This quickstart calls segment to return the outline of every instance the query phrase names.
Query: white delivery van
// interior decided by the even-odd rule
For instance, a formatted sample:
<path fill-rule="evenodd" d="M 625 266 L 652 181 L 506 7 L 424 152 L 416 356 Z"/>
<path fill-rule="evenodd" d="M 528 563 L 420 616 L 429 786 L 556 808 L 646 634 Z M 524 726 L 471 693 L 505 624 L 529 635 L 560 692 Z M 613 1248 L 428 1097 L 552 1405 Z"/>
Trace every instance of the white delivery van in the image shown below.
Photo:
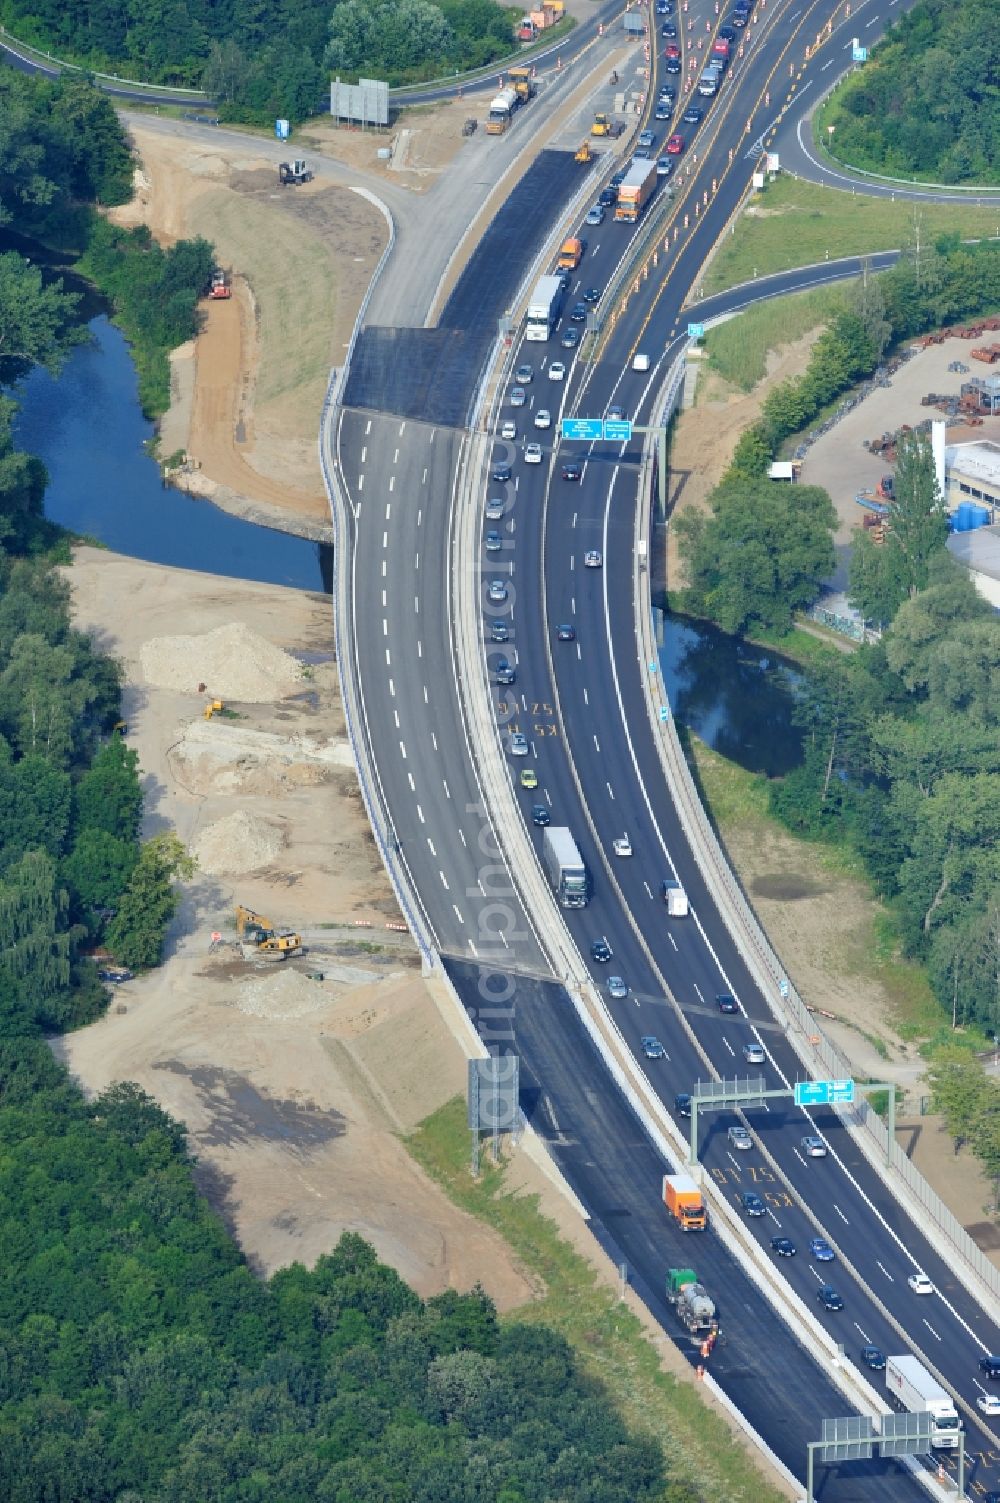
<path fill-rule="evenodd" d="M 650 358 L 648 354 L 639 352 L 634 355 L 632 362 L 632 369 L 637 372 L 647 372 L 650 368 Z"/>

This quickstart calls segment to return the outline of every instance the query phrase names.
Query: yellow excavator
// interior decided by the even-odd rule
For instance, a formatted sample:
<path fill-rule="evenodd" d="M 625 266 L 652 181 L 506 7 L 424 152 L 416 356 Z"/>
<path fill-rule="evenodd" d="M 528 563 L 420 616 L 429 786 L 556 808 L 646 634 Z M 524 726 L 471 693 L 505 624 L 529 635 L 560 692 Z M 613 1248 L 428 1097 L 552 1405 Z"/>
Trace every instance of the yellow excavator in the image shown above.
<path fill-rule="evenodd" d="M 237 933 L 241 943 L 254 945 L 259 953 L 282 959 L 301 950 L 302 942 L 300 935 L 292 931 L 278 930 L 271 919 L 238 905 L 235 910 Z"/>

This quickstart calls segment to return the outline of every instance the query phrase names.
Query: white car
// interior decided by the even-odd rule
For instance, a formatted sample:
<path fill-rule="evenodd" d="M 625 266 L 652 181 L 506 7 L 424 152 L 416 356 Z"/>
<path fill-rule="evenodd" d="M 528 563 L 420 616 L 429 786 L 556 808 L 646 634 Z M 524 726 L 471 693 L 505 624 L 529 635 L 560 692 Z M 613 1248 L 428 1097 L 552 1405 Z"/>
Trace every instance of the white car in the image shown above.
<path fill-rule="evenodd" d="M 507 600 L 508 594 L 507 584 L 503 580 L 495 579 L 490 582 L 488 590 L 489 600 L 494 603 L 501 603 Z"/>
<path fill-rule="evenodd" d="M 585 555 L 584 563 L 586 568 L 591 568 L 598 569 L 602 567 L 602 555 L 600 551 L 596 550 L 589 550 Z"/>
<path fill-rule="evenodd" d="M 828 1151 L 827 1146 L 823 1139 L 814 1135 L 806 1135 L 801 1140 L 801 1147 L 806 1156 L 813 1157 L 826 1157 Z"/>
<path fill-rule="evenodd" d="M 535 442 L 532 442 L 525 445 L 524 456 L 525 463 L 532 464 L 540 464 L 542 461 L 542 452 L 541 445 Z"/>
<path fill-rule="evenodd" d="M 633 853 L 629 835 L 626 833 L 613 840 L 613 848 L 614 854 L 618 857 L 631 857 Z"/>
<path fill-rule="evenodd" d="M 523 387 L 515 386 L 510 390 L 510 406 L 514 408 L 520 408 L 525 406 L 526 400 L 526 395 Z"/>
<path fill-rule="evenodd" d="M 548 365 L 547 370 L 548 377 L 550 381 L 564 381 L 566 373 L 566 367 L 564 363 L 560 361 L 555 361 Z"/>
<path fill-rule="evenodd" d="M 501 424 L 500 435 L 503 440 L 516 440 L 517 434 L 516 423 L 512 420 L 506 420 Z"/>
<path fill-rule="evenodd" d="M 1000 1395 L 986 1394 L 977 1398 L 977 1406 L 984 1415 L 991 1416 L 995 1416 L 1000 1415 Z"/>
<path fill-rule="evenodd" d="M 512 733 L 510 743 L 510 755 L 519 757 L 528 755 L 529 747 L 527 737 L 522 733 Z"/>
<path fill-rule="evenodd" d="M 748 1042 L 743 1045 L 742 1053 L 747 1064 L 764 1064 L 766 1058 L 765 1051 L 762 1045 L 756 1042 Z"/>
<path fill-rule="evenodd" d="M 538 429 L 550 429 L 552 424 L 551 412 L 547 409 L 541 408 L 536 411 L 534 418 L 534 426 Z"/>
<path fill-rule="evenodd" d="M 907 1282 L 910 1289 L 915 1293 L 921 1295 L 929 1295 L 934 1293 L 934 1285 L 927 1275 L 921 1272 L 917 1272 L 908 1277 Z"/>

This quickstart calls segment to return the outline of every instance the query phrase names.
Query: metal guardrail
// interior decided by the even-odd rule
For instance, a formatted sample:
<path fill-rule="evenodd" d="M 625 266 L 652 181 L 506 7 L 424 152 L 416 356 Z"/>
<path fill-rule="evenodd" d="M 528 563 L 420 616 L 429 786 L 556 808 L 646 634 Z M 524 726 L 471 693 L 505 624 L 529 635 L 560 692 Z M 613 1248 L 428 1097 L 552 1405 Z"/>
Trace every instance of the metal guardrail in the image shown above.
<path fill-rule="evenodd" d="M 39 60 L 61 72 L 77 73 L 122 88 L 159 94 L 177 95 L 177 103 L 187 102 L 209 104 L 216 102 L 206 92 L 195 88 L 155 84 L 107 74 L 56 57 L 30 44 L 25 43 L 10 35 L 5 28 L 0 27 L 0 47 L 26 62 L 33 63 Z"/>

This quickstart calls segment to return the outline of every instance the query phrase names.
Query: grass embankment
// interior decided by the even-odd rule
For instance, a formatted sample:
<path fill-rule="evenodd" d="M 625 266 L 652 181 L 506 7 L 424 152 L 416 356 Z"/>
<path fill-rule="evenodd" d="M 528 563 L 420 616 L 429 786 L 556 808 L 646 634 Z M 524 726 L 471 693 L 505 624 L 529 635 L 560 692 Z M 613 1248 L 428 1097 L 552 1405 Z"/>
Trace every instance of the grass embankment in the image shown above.
<path fill-rule="evenodd" d="M 710 368 L 742 391 L 749 392 L 768 375 L 768 354 L 779 351 L 810 333 L 826 325 L 831 318 L 847 306 L 849 295 L 843 286 L 821 288 L 753 305 L 738 316 L 707 331 L 703 342 Z"/>
<path fill-rule="evenodd" d="M 540 1213 L 536 1196 L 512 1194 L 506 1187 L 504 1169 L 487 1165 L 478 1183 L 469 1174 L 469 1143 L 464 1104 L 457 1098 L 427 1119 L 407 1143 L 415 1158 L 459 1206 L 500 1233 L 528 1268 L 544 1284 L 545 1294 L 510 1318 L 545 1324 L 560 1332 L 573 1347 L 586 1370 L 605 1385 L 614 1404 L 632 1429 L 651 1434 L 662 1447 L 673 1480 L 688 1479 L 706 1503 L 751 1496 L 757 1503 L 778 1503 L 782 1495 L 768 1484 L 730 1432 L 726 1422 L 703 1402 L 692 1381 L 679 1379 L 662 1371 L 657 1353 L 636 1318 L 599 1279 L 587 1262 L 561 1237 L 555 1224 Z"/>
<path fill-rule="evenodd" d="M 823 967 L 831 981 L 850 982 L 873 991 L 872 1026 L 881 1022 L 900 1040 L 912 1042 L 935 1039 L 945 1023 L 922 968 L 902 957 L 891 917 L 872 892 L 859 858 L 848 843 L 807 840 L 792 834 L 770 811 L 767 777 L 748 772 L 709 749 L 693 735 L 684 736 L 685 748 L 699 791 L 744 886 L 752 891 L 755 874 L 745 854 L 767 852 L 767 865 L 822 876 L 824 907 L 832 930 L 837 930 L 833 943 L 823 946 Z M 782 957 L 794 976 L 798 971 L 795 948 L 798 941 L 793 930 L 782 939 Z M 846 1016 L 841 1020 L 856 1028 L 884 1058 L 889 1054 L 884 1039 Z M 805 995 L 806 1003 L 822 1008 L 830 1005 L 825 997 Z M 852 917 L 848 928 L 837 927 L 849 913 Z M 809 950 L 809 937 L 803 934 L 799 939 Z"/>
<path fill-rule="evenodd" d="M 739 222 L 736 234 L 728 237 L 701 281 L 707 296 L 757 278 L 815 263 L 899 248 L 913 237 L 914 207 L 911 203 L 833 189 L 781 175 L 762 192 L 755 194 Z M 995 207 L 923 201 L 918 210 L 921 237 L 926 244 L 940 234 L 957 232 L 964 238 L 994 237 L 998 229 L 998 214 Z"/>

